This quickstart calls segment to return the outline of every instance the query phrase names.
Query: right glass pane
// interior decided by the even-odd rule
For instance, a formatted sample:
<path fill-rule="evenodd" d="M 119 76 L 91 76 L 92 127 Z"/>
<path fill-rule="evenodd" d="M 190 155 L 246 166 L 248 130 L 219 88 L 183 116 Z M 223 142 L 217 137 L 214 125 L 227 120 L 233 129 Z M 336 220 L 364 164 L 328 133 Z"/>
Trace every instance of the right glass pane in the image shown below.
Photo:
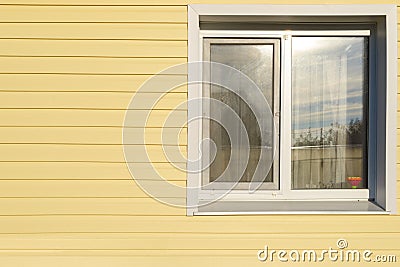
<path fill-rule="evenodd" d="M 367 188 L 367 143 L 368 79 L 368 37 L 292 37 L 292 150 L 292 189 L 350 189 Z"/>

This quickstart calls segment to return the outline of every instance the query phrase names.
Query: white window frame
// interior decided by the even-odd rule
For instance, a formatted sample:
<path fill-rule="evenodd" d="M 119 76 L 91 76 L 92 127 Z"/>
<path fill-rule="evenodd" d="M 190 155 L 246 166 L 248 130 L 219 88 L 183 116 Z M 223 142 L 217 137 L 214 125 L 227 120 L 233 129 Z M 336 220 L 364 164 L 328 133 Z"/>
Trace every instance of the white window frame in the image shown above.
<path fill-rule="evenodd" d="M 203 61 L 203 39 L 215 37 L 228 38 L 270 38 L 279 39 L 282 47 L 281 60 L 282 64 L 281 69 L 282 73 L 280 82 L 281 86 L 281 109 L 280 111 L 282 122 L 279 141 L 280 157 L 278 166 L 281 179 L 278 178 L 279 189 L 264 190 L 261 188 L 251 194 L 246 190 L 233 190 L 225 196 L 225 200 L 235 199 L 272 200 L 284 200 L 282 199 L 297 200 L 326 199 L 339 200 L 343 199 L 366 200 L 369 198 L 369 189 L 359 189 L 355 190 L 341 189 L 323 189 L 297 190 L 291 188 L 291 152 L 291 137 L 291 80 L 292 68 L 291 64 L 292 36 L 370 36 L 370 30 L 348 31 L 220 31 L 200 30 L 199 38 L 200 46 L 200 60 Z M 214 189 L 212 190 L 200 190 L 199 195 L 199 200 L 211 200 L 225 195 L 225 191 Z M 197 84 L 200 96 L 202 96 L 201 84 Z M 203 150 L 203 154 L 207 155 L 207 151 Z"/>
<path fill-rule="evenodd" d="M 201 61 L 203 53 L 202 45 L 204 37 L 222 37 L 231 38 L 244 37 L 249 38 L 256 37 L 277 38 L 281 39 L 282 50 L 281 61 L 282 65 L 281 86 L 281 115 L 285 119 L 281 120 L 280 153 L 280 167 L 279 190 L 259 190 L 252 194 L 244 190 L 233 191 L 224 197 L 224 201 L 284 201 L 294 200 L 305 201 L 309 200 L 314 201 L 324 200 L 337 201 L 347 200 L 358 201 L 368 201 L 369 189 L 346 190 L 342 189 L 304 190 L 291 190 L 291 168 L 287 168 L 282 162 L 291 163 L 291 137 L 291 56 L 284 55 L 291 55 L 291 36 L 310 36 L 310 31 L 260 31 L 200 30 L 200 16 L 212 15 L 216 16 L 231 15 L 241 15 L 250 16 L 254 15 L 273 16 L 281 15 L 288 16 L 340 16 L 359 15 L 370 16 L 377 15 L 386 17 L 387 68 L 386 77 L 386 135 L 385 188 L 377 188 L 385 191 L 385 203 L 379 203 L 386 213 L 396 213 L 396 147 L 388 145 L 396 143 L 397 91 L 397 61 L 388 59 L 397 59 L 397 29 L 396 6 L 392 5 L 328 5 L 267 5 L 188 5 L 188 52 L 189 62 Z M 187 186 L 192 189 L 187 190 L 188 215 L 200 214 L 195 206 L 202 201 L 216 198 L 221 193 L 217 190 L 199 190 L 202 180 L 201 173 L 189 172 Z M 202 126 L 200 121 L 192 121 L 188 127 L 188 159 L 193 160 L 198 158 L 199 141 L 202 135 Z M 189 68 L 189 75 L 188 100 L 202 97 L 202 89 L 200 84 L 190 84 L 190 80 L 196 80 L 199 74 Z M 314 31 L 313 35 L 367 36 L 369 31 Z M 189 118 L 194 113 L 201 114 L 201 106 L 188 105 Z M 196 169 L 195 165 L 188 168 Z M 224 214 L 224 210 L 218 213 Z"/>
<path fill-rule="evenodd" d="M 201 56 L 200 54 L 201 61 L 211 61 L 204 57 L 205 48 L 203 46 L 204 42 L 204 38 L 211 38 L 215 37 L 218 38 L 222 37 L 222 40 L 230 39 L 241 40 L 239 38 L 252 39 L 256 38 L 259 42 L 257 43 L 265 43 L 260 37 L 265 38 L 281 39 L 281 34 L 272 32 L 251 32 L 247 31 L 243 32 L 231 31 L 200 31 L 200 48 Z M 258 190 L 266 192 L 262 189 L 271 190 L 275 190 L 280 187 L 279 182 L 279 163 L 280 157 L 275 157 L 274 161 L 273 178 L 273 182 L 264 182 Z M 210 185 L 215 188 L 211 190 L 200 190 L 200 198 L 208 199 L 212 199 L 217 195 L 224 195 L 225 190 L 218 192 L 218 186 L 222 183 L 224 188 L 230 188 L 234 186 L 234 182 L 229 183 L 225 182 L 218 182 Z M 209 138 L 209 121 L 205 120 L 202 126 L 202 134 L 203 138 Z M 209 89 L 209 85 L 205 84 L 203 85 L 199 84 L 197 90 L 201 90 L 200 95 L 206 98 L 209 98 L 209 94 L 205 94 L 205 88 Z M 208 156 L 210 154 L 208 149 L 209 147 L 205 144 L 203 147 L 203 157 L 206 157 L 204 162 L 209 162 Z M 203 172 L 202 182 L 205 184 L 209 184 L 209 175 L 208 171 Z M 209 108 L 208 100 L 203 100 L 203 109 L 201 113 L 210 115 L 208 110 L 204 110 L 206 106 Z M 239 184 L 235 188 L 244 188 L 249 189 L 249 183 L 247 182 L 239 183 Z M 279 128 L 279 116 L 274 116 L 275 127 Z M 280 90 L 280 81 L 274 83 L 274 89 Z M 273 112 L 279 112 L 279 96 L 278 98 L 278 105 L 273 107 Z M 279 143 L 276 143 L 274 149 L 279 150 Z M 275 53 L 273 60 L 279 61 L 280 54 L 277 59 Z M 242 198 L 244 191 L 235 197 Z M 230 198 L 235 195 L 235 191 L 227 197 Z M 246 44 L 246 42 L 236 42 L 239 44 Z M 278 78 L 274 72 L 274 80 Z M 255 192 L 258 196 L 262 196 L 259 192 Z M 274 92 L 274 97 L 276 97 L 276 92 Z M 204 85 L 204 88 L 200 87 Z M 277 94 L 280 94 L 279 90 Z M 276 46 L 271 42 L 272 45 Z M 205 80 L 210 80 L 206 78 Z M 278 142 L 280 138 L 278 137 Z"/>

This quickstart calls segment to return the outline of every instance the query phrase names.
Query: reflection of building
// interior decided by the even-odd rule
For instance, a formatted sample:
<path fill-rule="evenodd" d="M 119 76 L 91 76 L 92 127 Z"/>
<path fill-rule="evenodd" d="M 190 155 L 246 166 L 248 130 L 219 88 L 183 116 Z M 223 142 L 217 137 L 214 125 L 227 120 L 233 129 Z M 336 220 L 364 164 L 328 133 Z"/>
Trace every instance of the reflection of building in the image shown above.
<path fill-rule="evenodd" d="M 301 146 L 292 148 L 292 169 L 293 177 L 297 177 L 293 181 L 294 188 L 302 189 L 325 188 L 352 188 L 347 181 L 347 177 L 352 176 L 362 176 L 363 170 L 363 160 L 362 145 L 347 145 L 345 146 L 335 145 L 329 146 Z M 360 184 L 359 188 L 364 188 L 365 185 Z"/>

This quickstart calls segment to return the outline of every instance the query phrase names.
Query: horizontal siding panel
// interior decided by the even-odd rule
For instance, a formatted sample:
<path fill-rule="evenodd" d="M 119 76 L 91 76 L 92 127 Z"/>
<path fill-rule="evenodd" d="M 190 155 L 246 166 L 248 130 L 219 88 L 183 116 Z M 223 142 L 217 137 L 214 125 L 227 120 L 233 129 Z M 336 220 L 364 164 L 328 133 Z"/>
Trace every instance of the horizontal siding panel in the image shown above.
<path fill-rule="evenodd" d="M 102 74 L 154 74 L 174 65 L 187 62 L 187 59 L 177 58 L 93 58 L 49 58 L 27 57 L 0 57 L 0 73 L 79 73 Z"/>
<path fill-rule="evenodd" d="M 78 144 L 111 144 L 115 145 L 122 144 L 122 140 L 123 128 L 93 127 L 40 127 L 36 128 L 30 127 L 3 127 L 0 131 L 0 143 L 19 144 Z M 183 145 L 187 145 L 187 129 L 173 128 L 149 128 L 145 129 L 139 128 L 128 128 L 124 131 L 128 136 L 128 144 L 144 144 L 143 139 L 143 133 L 145 133 L 145 144 Z M 163 136 L 165 142 L 161 141 Z"/>
<path fill-rule="evenodd" d="M 53 216 L 8 216 L 0 217 L 1 226 L 0 233 L 29 233 L 80 232 L 97 233 L 101 232 L 114 233 L 130 232 L 135 233 L 213 233 L 217 234 L 224 233 L 249 233 L 256 234 L 271 233 L 275 234 L 284 233 L 288 234 L 295 233 L 339 233 L 343 234 L 350 233 L 398 233 L 398 228 L 400 221 L 400 216 L 375 216 L 337 215 L 333 216 L 317 215 L 290 216 L 286 215 L 266 216 L 241 216 L 237 220 L 230 216 L 197 216 L 193 217 L 177 216 L 107 216 Z M 357 225 L 357 227 L 348 227 L 351 225 Z"/>
<path fill-rule="evenodd" d="M 257 260 L 256 250 L 248 251 L 241 250 L 231 251 L 224 251 L 202 250 L 194 251 L 190 250 L 174 251 L 169 251 L 146 250 L 142 251 L 106 251 L 81 251 L 77 252 L 65 251 L 29 251 L 27 252 L 13 251 L 4 252 L 1 257 L 6 266 L 24 266 L 41 267 L 46 266 L 69 267 L 77 263 L 83 266 L 107 267 L 111 266 L 126 267 L 136 266 L 145 267 L 163 266 L 164 267 L 185 267 L 189 266 L 194 267 L 213 266 L 226 267 L 253 266 L 268 265 L 268 261 L 263 263 Z M 338 266 L 338 262 L 331 262 L 326 255 L 323 266 Z M 288 262 L 280 262 L 274 258 L 273 266 L 289 266 Z M 314 267 L 321 266 L 321 262 L 307 262 L 307 266 Z M 369 262 L 368 266 L 375 267 L 382 266 L 382 263 L 375 263 Z M 384 255 L 388 253 L 387 251 L 373 251 L 378 255 Z M 345 266 L 359 266 L 361 263 L 350 263 Z M 398 251 L 391 251 L 390 253 L 398 254 Z M 395 265 L 389 263 L 388 265 Z"/>
<path fill-rule="evenodd" d="M 150 7 L 142 6 L 128 6 L 120 7 L 114 6 L 110 7 L 100 6 L 9 6 L 0 6 L 1 17 L 0 22 L 162 22 L 183 23 L 187 23 L 187 16 L 186 12 L 187 8 L 184 6 L 154 6 Z"/>
<path fill-rule="evenodd" d="M 0 180 L 0 197 L 144 197 L 141 191 L 132 183 L 132 179 L 126 168 L 125 164 L 108 164 L 109 166 L 103 166 L 106 164 L 96 164 L 92 166 L 89 164 L 56 163 L 58 164 L 46 163 L 19 163 L 0 163 L 3 171 L 0 179 L 9 179 L 7 180 Z M 151 166 L 135 163 L 131 165 L 133 169 L 137 167 L 141 167 L 143 172 L 148 169 L 152 168 L 159 172 L 162 178 L 174 181 L 185 181 L 186 176 L 184 163 L 177 166 L 183 170 L 179 170 L 170 164 L 155 164 Z M 36 174 L 31 172 L 47 166 L 54 171 L 52 175 L 46 174 L 36 179 L 61 179 L 59 180 L 28 180 L 35 179 Z M 5 174 L 12 168 L 25 168 L 25 171 L 16 171 L 11 174 L 15 177 L 9 177 Z M 138 177 L 137 180 L 151 179 L 150 171 L 145 177 Z M 400 180 L 397 184 L 398 193 L 400 191 Z M 75 179 L 81 180 L 60 180 L 63 179 Z M 103 169 L 108 175 L 102 174 Z M 19 176 L 15 176 L 19 173 L 23 173 Z M 108 179 L 111 181 L 103 180 L 98 179 Z M 67 167 L 75 168 L 71 170 Z M 61 169 L 63 174 L 59 174 Z M 92 172 L 88 172 L 91 168 Z M 85 174 L 85 170 L 89 175 Z M 16 180 L 19 178 L 24 180 Z M 86 181 L 81 179 L 88 179 Z"/>
<path fill-rule="evenodd" d="M 42 252 L 38 251 L 26 252 L 21 252 L 15 251 L 5 252 L 2 258 L 7 266 L 25 266 L 40 267 L 47 266 L 68 267 L 73 265 L 78 262 L 83 266 L 110 267 L 108 266 L 129 267 L 133 266 L 150 267 L 158 266 L 169 267 L 185 267 L 189 266 L 196 267 L 208 266 L 231 267 L 246 266 L 251 267 L 263 264 L 267 265 L 269 263 L 261 263 L 257 258 L 256 252 L 239 250 L 235 251 L 215 251 L 211 250 L 187 251 L 151 251 L 110 251 L 106 253 L 99 251 L 79 251 L 79 253 L 67 251 L 52 251 Z M 337 262 L 329 261 L 326 255 L 323 266 L 338 266 Z M 275 256 L 273 266 L 289 266 L 288 262 L 279 262 Z M 307 266 L 314 267 L 321 266 L 321 262 L 307 262 Z M 382 263 L 371 263 L 367 266 L 375 267 L 382 266 Z M 359 266 L 361 263 L 350 263 L 345 266 Z M 377 254 L 385 255 L 385 252 L 379 251 L 373 251 Z M 391 254 L 399 252 L 397 251 L 392 251 Z"/>
<path fill-rule="evenodd" d="M 398 74 L 398 83 L 397 84 L 398 94 L 400 94 L 400 86 L 399 88 L 400 84 L 400 77 Z M 400 44 L 399 45 L 400 47 Z M 400 53 L 399 54 L 400 56 Z"/>
<path fill-rule="evenodd" d="M 0 55 L 15 56 L 69 56 L 102 57 L 187 57 L 187 41 L 159 41 L 155 40 L 151 41 L 133 40 L 52 40 L 30 39 L 0 39 Z"/>
<path fill-rule="evenodd" d="M 145 155 L 141 154 L 143 147 L 142 145 L 129 145 L 124 147 L 121 145 L 81 145 L 27 144 L 0 144 L 0 149 L 2 152 L 0 155 L 0 161 L 78 161 L 113 162 L 125 162 L 124 151 L 130 154 L 130 162 L 146 162 L 150 160 L 153 162 L 178 162 L 185 163 L 186 147 L 184 146 L 172 146 L 150 145 L 146 145 L 145 149 L 148 155 L 148 160 Z M 168 160 L 164 154 L 164 149 L 169 149 Z M 184 153 L 183 156 L 180 152 Z"/>
<path fill-rule="evenodd" d="M 111 266 L 126 267 L 138 266 L 143 267 L 152 267 L 156 266 L 171 267 L 190 266 L 194 267 L 201 266 L 213 266 L 217 261 L 220 267 L 251 266 L 258 266 L 261 264 L 254 259 L 254 255 L 227 257 L 222 257 L 218 255 L 209 256 L 211 255 L 194 256 L 193 253 L 184 252 L 179 255 L 171 255 L 155 256 L 150 256 L 147 251 L 140 252 L 141 255 L 132 255 L 132 252 L 122 251 L 110 253 L 115 255 L 105 256 L 104 252 L 94 252 L 95 256 L 93 256 L 93 252 L 82 251 L 67 252 L 51 251 L 44 253 L 39 251 L 29 252 L 10 251 L 1 256 L 2 262 L 5 266 L 24 266 L 37 267 L 50 266 L 65 267 L 76 266 L 77 262 L 81 266 L 86 266 L 107 267 Z M 202 255 L 208 252 L 202 251 Z M 311 263 L 309 266 L 316 266 Z M 257 264 L 249 263 L 253 261 Z M 250 255 L 250 252 L 245 253 Z M 369 266 L 375 266 L 371 264 Z"/>
<path fill-rule="evenodd" d="M 78 233 L 74 234 L 6 234 L 0 235 L 0 250 L 14 249 L 12 250 L 22 249 L 53 250 L 51 249 L 64 250 L 78 249 L 87 250 L 120 250 L 124 249 L 135 250 L 246 250 L 256 251 L 268 245 L 270 249 L 297 249 L 301 250 L 306 249 L 313 249 L 317 250 L 326 249 L 329 247 L 336 248 L 337 235 L 327 233 L 316 236 L 312 236 L 304 234 L 259 234 L 255 235 L 249 234 L 210 234 L 204 233 L 200 234 L 192 233 L 125 233 L 91 234 Z M 400 239 L 400 234 L 386 234 L 364 233 L 363 235 L 347 233 L 340 237 L 347 240 L 351 249 L 392 250 L 398 247 Z M 36 241 L 32 243 L 32 238 Z"/>
<path fill-rule="evenodd" d="M 59 110 L 55 109 L 43 110 L 32 110 L 4 109 L 0 111 L 0 126 L 105 126 L 122 127 L 125 115 L 125 111 L 121 110 Z M 151 112 L 149 119 L 147 122 L 146 127 L 161 127 L 169 114 L 169 111 L 165 110 L 156 110 Z M 187 112 L 182 110 L 180 111 L 176 111 L 172 119 L 175 123 L 171 123 L 171 127 L 181 127 L 182 122 L 187 120 Z M 140 122 L 133 120 L 126 122 L 126 127 L 138 127 L 143 128 L 143 126 Z M 148 111 L 134 111 L 136 116 L 148 116 Z"/>
<path fill-rule="evenodd" d="M 400 142 L 399 144 L 400 138 L 400 130 L 398 127 L 396 131 L 397 131 L 397 140 L 398 146 L 400 146 Z"/>
<path fill-rule="evenodd" d="M 133 179 L 129 180 L 115 180 L 111 181 L 107 180 L 39 180 L 33 181 L 29 180 L 23 181 L 0 180 L 0 198 L 4 197 L 11 198 L 17 197 L 22 198 L 97 198 L 141 198 L 150 199 L 148 195 L 141 189 Z M 166 182 L 154 181 L 139 181 L 146 186 L 150 186 L 158 192 L 157 196 L 162 197 L 185 199 L 186 194 L 185 189 L 180 188 L 167 190 Z M 186 183 L 185 181 L 174 181 L 170 183 L 184 188 Z M 49 203 L 53 200 L 48 199 Z M 1 217 L 0 222 L 1 225 Z"/>
<path fill-rule="evenodd" d="M 133 179 L 127 167 L 126 163 L 105 163 L 65 162 L 0 162 L 0 179 L 5 180 L 83 180 L 131 180 Z M 186 181 L 186 176 L 185 167 L 187 163 L 173 163 L 179 168 L 176 168 L 169 163 L 152 163 L 151 165 L 146 163 L 130 163 L 131 168 L 135 169 L 140 167 L 142 176 L 136 179 L 156 180 L 160 178 L 158 176 L 154 177 L 152 170 L 156 170 L 163 179 L 174 181 Z"/>
<path fill-rule="evenodd" d="M 137 23 L 0 23 L 0 38 L 40 38 L 63 39 L 128 39 L 139 40 L 143 39 L 152 40 L 187 40 L 187 24 Z"/>
<path fill-rule="evenodd" d="M 397 44 L 397 53 L 399 59 L 400 56 L 400 37 L 398 34 L 398 40 L 399 40 Z M 399 25 L 397 33 L 399 34 L 400 32 L 400 27 Z"/>
<path fill-rule="evenodd" d="M 111 0 L 83 0 L 85 1 L 73 0 L 70 1 L 66 0 L 8 0 L 3 3 L 10 4 L 31 4 L 64 5 L 176 5 L 197 4 L 202 3 L 207 4 L 211 4 L 210 0 L 170 0 L 166 1 L 158 0 L 119 0 L 115 1 Z M 297 3 L 292 0 L 286 0 L 282 1 L 276 0 L 270 0 L 267 2 L 264 0 L 254 0 L 250 2 L 253 4 L 290 4 Z M 211 2 L 214 4 L 247 4 L 242 0 L 219 0 Z M 352 0 L 350 4 L 377 4 L 377 0 Z M 332 0 L 324 2 L 324 4 L 349 4 L 349 1 L 341 0 Z M 301 1 L 301 4 L 321 4 L 321 0 L 307 0 L 305 1 Z M 395 0 L 384 0 L 379 2 L 381 4 L 399 4 L 399 2 Z"/>
<path fill-rule="evenodd" d="M 181 207 L 175 207 L 158 202 L 154 199 L 146 198 L 0 198 L 0 216 L 31 215 L 120 215 L 143 216 L 184 216 L 186 213 L 186 209 Z M 382 249 L 382 242 L 387 245 L 384 248 L 389 249 L 394 247 L 395 242 L 399 243 L 400 239 L 398 234 L 395 239 L 384 238 L 384 240 L 380 239 L 380 244 L 373 244 Z M 148 249 L 143 242 L 137 242 L 136 247 L 133 243 L 131 249 Z M 207 240 L 199 240 L 200 242 L 194 247 L 199 249 L 207 247 L 204 242 Z M 215 249 L 227 249 L 225 241 L 219 244 Z M 104 243 L 102 248 L 97 247 L 83 248 L 86 249 L 106 249 L 107 247 Z M 282 243 L 279 245 L 269 240 L 270 244 L 282 248 Z M 9 249 L 10 247 L 2 247 L 1 242 L 5 242 L 0 238 L 0 249 Z M 56 247 L 37 247 L 37 249 L 51 249 Z M 247 247 L 243 244 L 240 246 L 236 245 L 236 249 Z M 126 247 L 112 247 L 112 249 L 123 249 Z M 78 244 L 74 249 L 83 249 Z M 183 240 L 174 245 L 181 245 Z M 306 242 L 310 245 L 316 242 Z M 313 248 L 320 248 L 320 246 L 313 246 Z M 355 247 L 352 241 L 352 248 L 356 248 Z M 192 244 L 192 241 L 184 245 Z M 178 246 L 172 249 L 179 249 Z M 223 239 L 218 236 L 218 240 Z"/>
<path fill-rule="evenodd" d="M 397 177 L 397 181 L 400 181 L 400 174 L 399 176 L 400 172 L 400 162 L 398 161 L 397 160 L 396 169 Z M 400 191 L 398 191 L 399 193 L 400 195 Z M 399 207 L 400 209 L 400 206 Z"/>
<path fill-rule="evenodd" d="M 398 125 L 397 129 L 398 127 L 397 132 L 397 146 L 400 146 L 400 130 Z"/>
<path fill-rule="evenodd" d="M 247 257 L 247 261 L 254 261 L 254 250 L 242 249 L 234 250 L 234 254 L 232 254 L 232 250 L 227 249 L 219 250 L 211 250 L 206 248 L 199 250 L 194 249 L 176 250 L 122 250 L 0 250 L 0 256 L 6 257 L 19 255 L 23 257 L 32 256 L 40 258 L 41 256 L 56 257 L 63 258 L 63 256 L 76 257 L 90 257 L 95 258 L 99 257 L 118 258 L 120 256 L 129 258 L 130 256 L 133 258 L 149 257 L 153 259 L 157 259 L 167 257 L 172 261 L 179 261 L 180 257 L 185 260 L 187 258 L 205 257 L 208 261 L 210 257 L 215 257 L 213 263 L 221 261 L 234 261 L 232 259 Z M 393 249 L 389 250 L 380 249 L 372 251 L 374 252 L 372 259 L 374 255 L 397 255 L 400 251 L 400 250 Z M 340 258 L 335 262 L 329 262 L 329 254 L 325 254 L 325 260 L 324 265 L 332 266 L 336 266 Z M 211 263 L 207 265 L 201 265 L 191 264 L 190 266 L 216 266 Z M 317 256 L 322 254 L 322 249 L 315 249 Z M 235 260 L 230 266 L 242 266 L 245 264 L 237 265 Z M 146 260 L 147 263 L 159 262 L 156 260 Z M 261 262 L 257 260 L 255 266 L 260 266 Z M 277 261 L 275 252 L 274 257 L 274 266 Z M 311 265 L 316 263 L 311 261 L 310 266 L 320 266 L 322 265 Z M 373 265 L 374 263 L 370 261 L 369 266 L 380 266 L 378 265 Z M 359 266 L 358 261 L 353 265 L 349 266 Z M 350 264 L 353 264 L 351 259 L 350 257 Z M 134 260 L 131 264 L 137 263 Z M 181 266 L 187 266 L 189 265 L 178 265 Z M 331 244 L 335 244 L 333 240 Z M 383 265 L 381 261 L 379 265 Z M 278 265 L 282 267 L 286 265 Z M 166 265 L 169 266 L 176 266 L 174 265 Z M 155 266 L 161 265 L 160 263 Z M 327 246 L 325 249 L 329 249 Z M 306 261 L 308 266 L 308 261 Z"/>
<path fill-rule="evenodd" d="M 101 214 L 116 215 L 185 215 L 187 211 L 183 208 L 174 207 L 163 204 L 155 200 L 148 198 L 51 198 L 0 198 L 0 215 L 38 215 L 42 214 L 65 215 L 97 215 Z M 4 240 L 0 240 L 0 250 L 1 248 L 1 244 Z"/>
<path fill-rule="evenodd" d="M 156 190 L 151 192 L 158 192 L 157 196 L 173 198 L 180 198 L 184 199 L 187 191 L 183 188 L 171 189 L 166 182 L 156 181 L 145 181 L 141 179 L 136 180 L 133 179 L 129 180 L 34 180 L 0 180 L 0 198 L 96 198 L 150 198 L 138 185 L 150 186 Z M 186 183 L 185 181 L 171 181 L 170 184 L 184 187 Z M 47 199 L 50 204 L 53 200 Z M 46 215 L 46 212 L 41 213 Z M 267 216 L 259 216 L 262 217 L 269 217 Z"/>
<path fill-rule="evenodd" d="M 397 111 L 400 111 L 400 94 L 398 94 L 397 97 Z"/>
<path fill-rule="evenodd" d="M 185 103 L 187 99 L 187 94 L 182 92 L 165 94 L 159 93 L 141 93 L 137 94 L 127 93 L 119 93 L 99 92 L 101 93 L 93 92 L 70 92 L 66 93 L 62 92 L 48 92 L 44 93 L 34 92 L 0 92 L 0 109 L 22 108 L 37 108 L 41 109 L 50 108 L 77 108 L 100 109 L 113 109 L 126 110 L 132 98 L 141 99 L 136 106 L 130 108 L 141 109 L 148 109 L 154 105 L 154 109 L 173 109 L 180 105 Z M 186 110 L 186 105 L 178 107 L 182 109 Z"/>
<path fill-rule="evenodd" d="M 132 92 L 140 90 L 141 85 L 147 81 L 152 75 L 75 75 L 49 74 L 43 74 L 39 75 L 31 74 L 0 74 L 0 91 L 50 91 L 71 92 L 69 91 L 101 92 L 105 91 L 110 92 Z M 152 79 L 152 84 L 155 84 L 150 88 L 154 92 L 166 92 L 176 86 L 187 82 L 187 76 L 169 75 L 158 75 L 156 80 Z M 187 92 L 187 88 L 182 86 L 174 89 L 174 92 Z"/>

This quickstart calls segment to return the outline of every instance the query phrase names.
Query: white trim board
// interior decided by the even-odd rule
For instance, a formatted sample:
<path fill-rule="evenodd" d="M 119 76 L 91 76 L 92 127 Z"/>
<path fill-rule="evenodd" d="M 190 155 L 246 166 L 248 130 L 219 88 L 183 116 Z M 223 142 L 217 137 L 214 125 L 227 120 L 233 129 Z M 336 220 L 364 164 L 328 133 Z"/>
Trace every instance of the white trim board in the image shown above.
<path fill-rule="evenodd" d="M 336 16 L 346 18 L 361 16 L 385 16 L 385 47 L 379 47 L 386 50 L 386 70 L 384 80 L 386 95 L 384 95 L 385 107 L 380 113 L 385 113 L 385 134 L 378 137 L 377 145 L 377 157 L 385 157 L 384 165 L 376 167 L 386 176 L 381 189 L 377 197 L 380 206 L 388 213 L 397 213 L 396 200 L 396 145 L 397 139 L 396 134 L 397 120 L 397 5 L 266 5 L 224 5 L 192 4 L 188 7 L 188 62 L 201 61 L 200 26 L 201 16 L 224 16 L 223 22 L 229 22 L 229 18 L 225 19 L 225 16 L 287 16 L 290 24 L 290 16 Z M 200 136 L 201 126 L 193 124 L 188 126 L 188 159 L 196 159 L 198 155 L 196 143 Z M 195 207 L 199 200 L 199 192 L 195 189 L 187 189 L 187 204 L 193 208 L 187 208 L 187 215 L 192 215 L 198 211 Z M 198 175 L 188 171 L 188 187 L 198 187 L 201 180 Z M 188 99 L 197 98 L 201 93 L 196 88 L 189 85 Z M 189 107 L 188 115 L 202 111 L 200 107 Z M 189 69 L 189 82 L 199 74 L 194 70 Z M 290 97 L 283 89 L 281 98 Z M 283 81 L 281 86 L 285 87 L 291 81 Z M 194 145 L 196 149 L 189 149 Z M 381 146 L 383 141 L 386 146 Z"/>

